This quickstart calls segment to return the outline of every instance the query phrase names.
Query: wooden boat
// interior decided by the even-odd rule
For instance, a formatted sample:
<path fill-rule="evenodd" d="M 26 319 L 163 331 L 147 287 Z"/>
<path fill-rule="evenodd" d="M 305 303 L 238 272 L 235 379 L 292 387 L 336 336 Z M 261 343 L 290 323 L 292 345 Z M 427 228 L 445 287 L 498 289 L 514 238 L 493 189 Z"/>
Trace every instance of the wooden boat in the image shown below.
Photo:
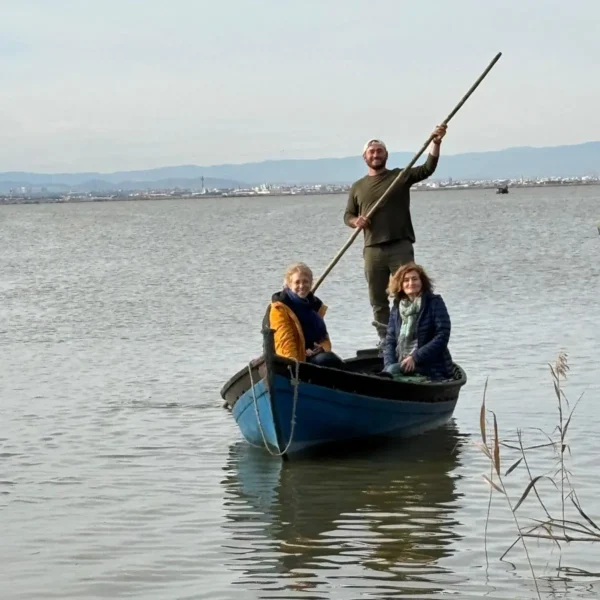
<path fill-rule="evenodd" d="M 362 438 L 401 436 L 410 437 L 441 426 L 451 420 L 459 395 L 460 388 L 467 382 L 466 374 L 460 366 L 454 364 L 454 378 L 450 381 L 421 383 L 398 381 L 378 376 L 384 365 L 377 349 L 358 351 L 356 356 L 345 360 L 345 370 L 299 362 L 276 355 L 274 349 L 273 330 L 267 329 L 264 333 L 264 353 L 227 381 L 221 389 L 221 395 L 225 402 L 224 407 L 231 411 L 244 438 L 251 444 L 263 447 L 272 454 L 284 457 L 326 445 Z"/>

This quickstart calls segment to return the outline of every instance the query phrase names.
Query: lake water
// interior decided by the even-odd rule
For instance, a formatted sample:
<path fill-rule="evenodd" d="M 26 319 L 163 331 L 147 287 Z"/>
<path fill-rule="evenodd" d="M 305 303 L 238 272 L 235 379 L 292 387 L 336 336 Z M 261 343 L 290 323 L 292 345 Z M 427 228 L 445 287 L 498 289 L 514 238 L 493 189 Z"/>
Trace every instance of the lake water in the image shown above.
<path fill-rule="evenodd" d="M 549 364 L 561 349 L 568 352 L 570 371 L 564 390 L 572 401 L 583 395 L 569 429 L 572 479 L 585 510 L 598 522 L 598 457 L 600 453 L 600 235 L 600 186 L 518 190 L 502 197 L 485 190 L 412 193 L 417 259 L 432 275 L 449 308 L 453 327 L 449 349 L 468 374 L 451 426 L 431 436 L 315 461 L 283 464 L 246 444 L 218 395 L 222 383 L 261 351 L 260 325 L 269 296 L 280 287 L 283 271 L 291 261 L 304 260 L 320 274 L 352 232 L 342 224 L 345 196 L 218 199 L 0 207 L 0 578 L 3 600 L 133 598 L 138 599 L 329 598 L 535 598 L 535 589 L 522 548 L 516 547 L 503 562 L 498 559 L 515 539 L 515 523 L 501 496 L 495 494 L 485 538 L 489 488 L 482 477 L 490 466 L 475 443 L 479 438 L 479 411 L 486 377 L 488 407 L 496 412 L 502 438 L 514 438 L 519 427 L 527 441 L 540 441 L 539 427 L 550 434 L 558 420 Z M 321 285 L 318 294 L 329 306 L 328 323 L 335 350 L 345 357 L 376 342 L 362 269 L 361 242 L 359 238 Z M 599 546 L 575 542 L 559 551 L 549 543 L 530 540 L 529 548 L 543 598 L 597 598 L 600 593 Z M 531 453 L 534 474 L 552 471 L 556 463 L 550 453 Z M 505 479 L 515 503 L 527 481 L 521 467 Z M 543 513 L 530 498 L 516 514 L 543 518 Z M 548 482 L 539 489 L 552 506 L 556 493 Z M 512 459 L 503 448 L 504 471 Z"/>

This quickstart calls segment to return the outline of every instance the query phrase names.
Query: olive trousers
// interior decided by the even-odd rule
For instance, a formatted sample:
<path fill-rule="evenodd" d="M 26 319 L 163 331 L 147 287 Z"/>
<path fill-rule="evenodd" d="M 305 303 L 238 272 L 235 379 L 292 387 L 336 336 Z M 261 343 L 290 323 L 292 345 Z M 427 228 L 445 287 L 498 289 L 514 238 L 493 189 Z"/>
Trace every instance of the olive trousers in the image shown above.
<path fill-rule="evenodd" d="M 401 240 L 370 246 L 366 246 L 363 251 L 365 276 L 367 281 L 370 301 L 373 311 L 373 324 L 376 328 L 380 338 L 384 339 L 390 315 L 389 297 L 387 292 L 390 276 L 396 272 L 399 267 L 414 260 L 414 251 L 412 242 L 408 240 Z"/>

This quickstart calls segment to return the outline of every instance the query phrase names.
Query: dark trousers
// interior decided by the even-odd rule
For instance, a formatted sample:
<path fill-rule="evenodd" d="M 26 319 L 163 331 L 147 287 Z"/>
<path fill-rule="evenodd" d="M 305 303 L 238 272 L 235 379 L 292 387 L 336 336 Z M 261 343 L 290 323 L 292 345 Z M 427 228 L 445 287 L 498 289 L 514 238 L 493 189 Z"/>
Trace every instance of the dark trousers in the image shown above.
<path fill-rule="evenodd" d="M 307 362 L 319 366 L 331 367 L 333 368 L 344 369 L 345 366 L 341 358 L 336 354 L 332 352 L 321 352 L 317 354 L 307 358 Z"/>
<path fill-rule="evenodd" d="M 396 272 L 399 267 L 414 260 L 414 253 L 413 244 L 408 240 L 402 240 L 371 246 L 365 247 L 363 251 L 365 274 L 368 285 L 370 302 L 373 310 L 374 325 L 380 337 L 385 336 L 390 314 L 389 298 L 387 292 L 390 276 Z"/>

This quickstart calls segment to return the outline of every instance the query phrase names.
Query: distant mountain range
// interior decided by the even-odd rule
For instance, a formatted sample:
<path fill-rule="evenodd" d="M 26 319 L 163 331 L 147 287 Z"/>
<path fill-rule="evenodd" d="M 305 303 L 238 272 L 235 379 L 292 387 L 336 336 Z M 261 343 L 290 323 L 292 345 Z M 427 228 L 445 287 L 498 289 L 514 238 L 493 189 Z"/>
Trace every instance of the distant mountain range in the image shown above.
<path fill-rule="evenodd" d="M 178 176 L 177 171 L 189 167 L 167 167 L 138 172 L 89 173 L 42 174 L 25 172 L 12 172 L 0 173 L 0 193 L 5 193 L 22 187 L 31 188 L 35 191 L 43 190 L 49 193 L 86 192 L 114 192 L 119 190 L 128 191 L 184 188 L 189 189 L 202 189 L 201 175 L 191 177 L 184 175 Z M 204 177 L 204 186 L 208 189 L 234 189 L 245 185 L 237 181 L 208 177 Z M 173 172 L 171 176 L 167 173 L 162 176 L 162 171 Z M 190 167 L 194 169 L 202 171 L 201 167 Z"/>
<path fill-rule="evenodd" d="M 6 192 L 13 188 L 24 187 L 46 188 L 48 192 L 133 190 L 185 188 L 200 189 L 203 175 L 205 188 L 235 188 L 264 183 L 273 184 L 290 184 L 349 183 L 365 174 L 365 166 L 360 155 L 342 158 L 269 160 L 261 162 L 207 166 L 188 165 L 137 171 L 126 171 L 110 173 L 77 173 L 45 174 L 22 172 L 0 173 L 0 192 Z M 527 177 L 599 175 L 600 171 L 600 140 L 581 144 L 550 147 L 518 147 L 495 151 L 443 155 L 432 179 L 497 179 Z M 404 166 L 415 154 L 408 152 L 395 152 L 390 155 L 388 166 Z"/>

